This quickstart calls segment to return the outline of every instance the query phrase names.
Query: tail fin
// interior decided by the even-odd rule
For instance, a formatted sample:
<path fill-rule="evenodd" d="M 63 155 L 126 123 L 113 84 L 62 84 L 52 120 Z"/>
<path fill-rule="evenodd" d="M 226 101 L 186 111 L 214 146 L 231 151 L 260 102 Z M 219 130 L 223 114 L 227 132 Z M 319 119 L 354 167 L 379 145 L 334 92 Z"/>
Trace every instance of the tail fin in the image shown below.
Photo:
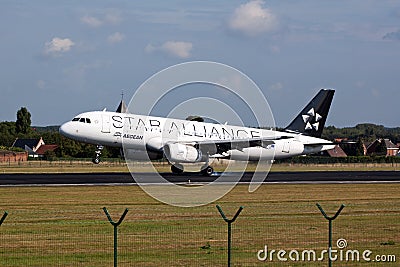
<path fill-rule="evenodd" d="M 301 112 L 284 130 L 292 131 L 315 137 L 321 137 L 322 132 L 326 121 L 329 110 L 333 97 L 335 91 L 333 90 L 321 89 L 318 93 L 307 105 Z"/>

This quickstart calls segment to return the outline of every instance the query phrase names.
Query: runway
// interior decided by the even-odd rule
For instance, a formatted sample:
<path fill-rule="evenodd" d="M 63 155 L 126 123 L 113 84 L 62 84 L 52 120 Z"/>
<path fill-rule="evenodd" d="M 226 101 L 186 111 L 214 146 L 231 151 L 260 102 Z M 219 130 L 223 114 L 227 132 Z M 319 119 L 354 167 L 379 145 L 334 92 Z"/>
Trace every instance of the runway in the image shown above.
<path fill-rule="evenodd" d="M 134 174 L 135 179 L 128 173 L 64 173 L 62 174 L 0 174 L 0 186 L 47 185 L 122 185 L 136 184 L 138 180 L 141 183 L 155 184 L 161 181 L 155 174 L 147 173 Z M 400 183 L 400 172 L 392 171 L 353 171 L 338 172 L 334 171 L 318 171 L 314 172 L 270 172 L 264 182 L 265 184 L 272 183 Z M 206 177 L 195 173 L 186 173 L 179 175 L 168 173 L 161 173 L 162 177 L 169 182 L 177 184 L 186 183 L 198 183 L 202 184 L 211 182 L 236 183 L 238 179 L 238 173 L 233 173 L 221 175 L 217 173 L 210 177 Z M 250 183 L 254 173 L 247 172 L 240 177 L 239 183 Z"/>

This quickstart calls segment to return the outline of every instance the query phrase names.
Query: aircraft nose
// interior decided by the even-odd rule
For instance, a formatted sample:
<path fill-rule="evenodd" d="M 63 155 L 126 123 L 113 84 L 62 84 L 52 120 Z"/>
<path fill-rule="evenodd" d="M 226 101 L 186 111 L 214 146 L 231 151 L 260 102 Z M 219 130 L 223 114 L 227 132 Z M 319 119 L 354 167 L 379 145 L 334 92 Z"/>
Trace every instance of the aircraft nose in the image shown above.
<path fill-rule="evenodd" d="M 66 137 L 70 137 L 72 133 L 73 130 L 70 124 L 70 122 L 65 122 L 67 123 L 62 124 L 59 129 L 59 133 L 64 136 Z"/>

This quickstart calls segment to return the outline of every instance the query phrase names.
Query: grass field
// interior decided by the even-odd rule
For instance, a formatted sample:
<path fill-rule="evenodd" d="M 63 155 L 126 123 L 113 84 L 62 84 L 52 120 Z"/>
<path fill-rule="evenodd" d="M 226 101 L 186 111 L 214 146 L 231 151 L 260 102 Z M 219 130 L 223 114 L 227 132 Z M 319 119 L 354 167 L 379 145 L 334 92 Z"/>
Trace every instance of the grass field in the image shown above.
<path fill-rule="evenodd" d="M 400 259 L 400 184 L 357 184 L 283 185 L 263 185 L 255 193 L 248 193 L 246 185 L 240 185 L 215 203 L 195 208 L 181 208 L 165 205 L 149 197 L 138 186 L 24 187 L 0 187 L 0 217 L 5 209 L 10 213 L 0 228 L 0 266 L 113 266 L 113 228 L 107 219 L 101 207 L 107 207 L 114 221 L 118 220 L 126 207 L 130 210 L 119 228 L 119 266 L 226 266 L 227 225 L 222 219 L 214 205 L 219 204 L 230 219 L 241 205 L 245 208 L 233 225 L 233 243 L 232 266 L 327 266 L 327 261 L 279 261 L 275 255 L 272 261 L 260 262 L 256 253 L 267 245 L 269 250 L 303 250 L 312 249 L 319 253 L 328 246 L 328 223 L 314 204 L 320 203 L 329 215 L 333 215 L 342 203 L 346 205 L 340 216 L 333 222 L 333 243 L 335 248 L 337 239 L 345 237 L 348 245 L 346 249 L 372 250 L 371 259 L 377 255 L 395 255 L 397 263 L 367 262 L 335 262 L 332 266 L 397 266 Z"/>

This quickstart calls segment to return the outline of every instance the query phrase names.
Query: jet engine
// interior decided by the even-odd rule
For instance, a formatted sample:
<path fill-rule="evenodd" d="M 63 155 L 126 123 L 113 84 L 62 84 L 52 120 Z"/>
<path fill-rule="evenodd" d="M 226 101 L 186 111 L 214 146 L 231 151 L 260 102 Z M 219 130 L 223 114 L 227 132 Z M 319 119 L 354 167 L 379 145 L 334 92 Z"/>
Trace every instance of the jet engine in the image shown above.
<path fill-rule="evenodd" d="M 167 159 L 171 162 L 183 162 L 190 163 L 206 161 L 207 160 L 207 156 L 203 155 L 203 153 L 198 149 L 192 146 L 178 143 L 169 143 L 171 144 L 166 144 L 164 147 L 164 154 Z"/>

